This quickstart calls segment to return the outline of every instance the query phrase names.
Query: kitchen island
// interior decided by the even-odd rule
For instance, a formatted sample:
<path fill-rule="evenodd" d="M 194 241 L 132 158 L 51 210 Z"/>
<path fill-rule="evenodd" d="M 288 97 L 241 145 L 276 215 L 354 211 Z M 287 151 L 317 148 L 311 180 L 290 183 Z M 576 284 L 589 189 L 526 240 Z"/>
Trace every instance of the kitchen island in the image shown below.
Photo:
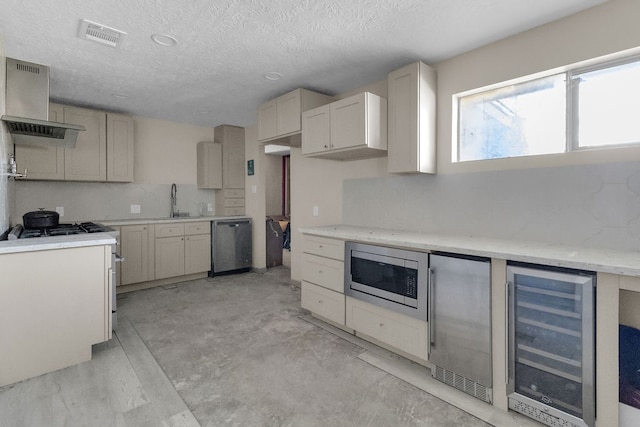
<path fill-rule="evenodd" d="M 116 238 L 106 232 L 94 234 L 27 239 L 0 242 L 0 270 L 2 277 L 0 289 L 0 383 L 3 386 L 89 360 L 92 353 L 92 345 L 109 340 L 112 336 L 112 247 L 116 242 Z"/>

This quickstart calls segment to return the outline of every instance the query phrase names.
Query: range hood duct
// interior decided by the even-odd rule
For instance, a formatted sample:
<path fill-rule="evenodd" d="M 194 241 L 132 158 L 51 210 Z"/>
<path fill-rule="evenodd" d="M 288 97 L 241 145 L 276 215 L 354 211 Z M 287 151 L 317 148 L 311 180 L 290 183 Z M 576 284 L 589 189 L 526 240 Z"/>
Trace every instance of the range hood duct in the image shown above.
<path fill-rule="evenodd" d="M 49 103 L 49 67 L 10 58 L 6 58 L 7 71 L 6 76 L 6 113 L 0 119 L 5 122 L 15 144 L 58 146 L 69 148 L 74 148 L 76 144 L 78 133 L 85 130 L 84 126 L 48 121 Z"/>

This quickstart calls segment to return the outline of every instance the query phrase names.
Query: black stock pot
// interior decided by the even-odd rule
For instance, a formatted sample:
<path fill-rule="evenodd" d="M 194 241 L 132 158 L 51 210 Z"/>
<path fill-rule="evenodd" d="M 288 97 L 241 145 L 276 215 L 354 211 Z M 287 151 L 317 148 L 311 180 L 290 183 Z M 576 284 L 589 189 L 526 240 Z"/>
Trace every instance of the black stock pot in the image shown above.
<path fill-rule="evenodd" d="M 57 227 L 59 223 L 59 213 L 55 211 L 51 211 L 40 209 L 41 210 L 28 212 L 23 215 L 23 227 L 29 229 L 36 229 Z"/>

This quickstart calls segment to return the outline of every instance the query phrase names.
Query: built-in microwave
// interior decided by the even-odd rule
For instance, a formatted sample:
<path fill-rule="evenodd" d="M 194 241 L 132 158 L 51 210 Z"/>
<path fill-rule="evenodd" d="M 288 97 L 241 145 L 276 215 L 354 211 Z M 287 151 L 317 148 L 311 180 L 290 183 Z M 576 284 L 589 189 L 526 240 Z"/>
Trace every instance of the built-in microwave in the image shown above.
<path fill-rule="evenodd" d="M 428 257 L 427 253 L 353 242 L 345 242 L 345 294 L 349 296 L 405 314 L 421 320 L 427 321 L 428 265 Z"/>

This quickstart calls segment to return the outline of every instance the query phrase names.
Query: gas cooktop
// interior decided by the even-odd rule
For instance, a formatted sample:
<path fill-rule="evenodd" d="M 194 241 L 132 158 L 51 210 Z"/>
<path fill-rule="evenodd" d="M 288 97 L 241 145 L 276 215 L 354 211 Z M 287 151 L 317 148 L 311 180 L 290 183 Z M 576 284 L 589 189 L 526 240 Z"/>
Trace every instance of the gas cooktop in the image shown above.
<path fill-rule="evenodd" d="M 111 231 L 111 229 L 105 226 L 91 222 L 84 222 L 77 224 L 59 224 L 56 227 L 32 229 L 26 228 L 21 229 L 19 233 L 16 232 L 18 238 L 22 239 L 25 238 L 46 237 L 59 236 L 94 233 Z"/>

